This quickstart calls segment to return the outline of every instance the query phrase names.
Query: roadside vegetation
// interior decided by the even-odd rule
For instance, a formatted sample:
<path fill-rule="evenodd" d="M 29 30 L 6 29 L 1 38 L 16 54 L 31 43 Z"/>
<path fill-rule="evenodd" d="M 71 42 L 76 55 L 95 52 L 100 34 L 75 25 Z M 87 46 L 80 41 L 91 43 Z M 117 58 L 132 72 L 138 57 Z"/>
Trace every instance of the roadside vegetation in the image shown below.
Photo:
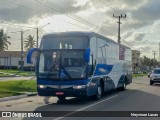
<path fill-rule="evenodd" d="M 147 74 L 142 74 L 144 73 L 140 74 L 132 74 L 132 77 L 140 77 L 147 76 Z"/>
<path fill-rule="evenodd" d="M 1 71 L 0 76 L 11 76 L 15 75 L 24 76 L 34 76 L 35 74 L 35 72 L 34 71 L 30 72 L 32 71 L 27 71 L 13 70 L 2 70 L 1 68 L 0 73 Z"/>
<path fill-rule="evenodd" d="M 8 45 L 12 45 L 11 44 L 8 40 L 8 39 L 12 38 L 9 36 L 5 33 L 4 34 L 4 29 L 1 29 L 0 32 L 0 51 L 3 51 L 8 50 Z"/>
<path fill-rule="evenodd" d="M 11 75 L 7 74 L 0 73 L 0 77 L 7 76 L 9 77 Z"/>
<path fill-rule="evenodd" d="M 11 80 L 9 81 L 1 81 L 0 84 L 0 98 L 5 97 L 19 95 L 24 94 L 28 92 L 36 92 L 36 81 L 34 80 Z"/>

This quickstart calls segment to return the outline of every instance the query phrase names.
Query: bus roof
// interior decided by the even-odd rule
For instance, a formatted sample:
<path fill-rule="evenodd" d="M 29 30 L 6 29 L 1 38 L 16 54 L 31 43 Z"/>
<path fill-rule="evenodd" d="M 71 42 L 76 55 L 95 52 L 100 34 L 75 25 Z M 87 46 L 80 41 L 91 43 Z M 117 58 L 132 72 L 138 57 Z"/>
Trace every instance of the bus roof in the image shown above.
<path fill-rule="evenodd" d="M 118 43 L 113 40 L 109 38 L 94 32 L 82 31 L 70 31 L 68 32 L 62 32 L 50 33 L 43 36 L 43 38 L 47 37 L 51 37 L 66 36 L 70 35 L 73 36 L 85 36 L 90 38 L 93 37 L 98 37 L 98 38 L 106 40 L 108 42 L 109 42 L 119 45 L 119 43 Z M 122 44 L 120 44 L 120 45 L 125 47 L 129 49 L 132 49 L 130 48 L 129 47 Z"/>

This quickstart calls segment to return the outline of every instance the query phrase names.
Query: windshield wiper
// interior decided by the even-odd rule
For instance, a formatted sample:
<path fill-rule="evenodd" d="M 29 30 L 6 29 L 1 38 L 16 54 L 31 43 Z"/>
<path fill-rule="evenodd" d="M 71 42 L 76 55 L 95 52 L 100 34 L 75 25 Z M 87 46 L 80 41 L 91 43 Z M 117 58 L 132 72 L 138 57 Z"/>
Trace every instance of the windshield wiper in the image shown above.
<path fill-rule="evenodd" d="M 49 77 L 49 75 L 54 68 L 54 66 L 55 65 L 51 66 L 47 73 L 46 78 L 47 80 Z M 58 74 L 54 73 L 51 73 L 56 76 L 57 75 L 58 77 Z"/>

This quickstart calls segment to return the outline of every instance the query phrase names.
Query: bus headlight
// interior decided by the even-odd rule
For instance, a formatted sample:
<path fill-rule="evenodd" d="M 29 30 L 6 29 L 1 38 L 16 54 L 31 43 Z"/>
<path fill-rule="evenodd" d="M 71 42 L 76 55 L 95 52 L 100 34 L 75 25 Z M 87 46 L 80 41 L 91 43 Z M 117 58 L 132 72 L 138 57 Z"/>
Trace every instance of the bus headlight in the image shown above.
<path fill-rule="evenodd" d="M 44 89 L 47 87 L 44 85 L 38 85 L 39 88 Z"/>
<path fill-rule="evenodd" d="M 77 85 L 79 86 L 75 86 L 72 88 L 77 89 L 82 89 L 86 88 L 86 85 Z"/>

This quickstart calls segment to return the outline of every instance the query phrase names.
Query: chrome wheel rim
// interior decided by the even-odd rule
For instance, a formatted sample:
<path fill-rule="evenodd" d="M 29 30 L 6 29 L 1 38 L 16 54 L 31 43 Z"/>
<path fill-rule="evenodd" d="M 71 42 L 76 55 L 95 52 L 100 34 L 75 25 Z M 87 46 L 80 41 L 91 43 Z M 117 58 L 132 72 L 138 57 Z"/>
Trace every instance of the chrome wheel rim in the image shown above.
<path fill-rule="evenodd" d="M 123 86 L 125 90 L 126 87 L 126 84 L 124 82 Z"/>
<path fill-rule="evenodd" d="M 100 98 L 101 97 L 102 89 L 101 87 L 98 87 L 98 98 Z"/>

